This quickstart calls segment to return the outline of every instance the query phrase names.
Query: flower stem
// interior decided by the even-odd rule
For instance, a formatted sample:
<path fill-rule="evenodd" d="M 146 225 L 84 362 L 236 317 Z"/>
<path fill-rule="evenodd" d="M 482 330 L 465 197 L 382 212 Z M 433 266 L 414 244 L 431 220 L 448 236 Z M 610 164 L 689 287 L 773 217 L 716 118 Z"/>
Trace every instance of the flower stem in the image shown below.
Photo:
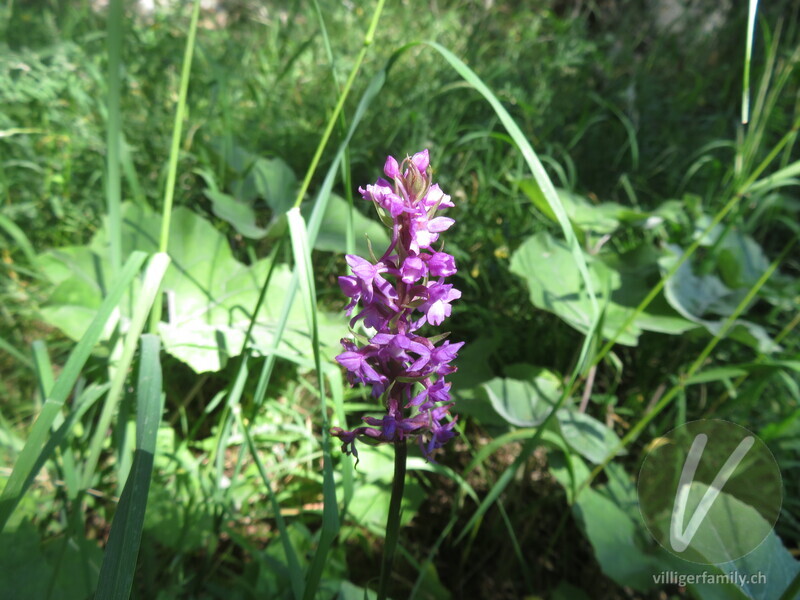
<path fill-rule="evenodd" d="M 386 600 L 388 587 L 391 576 L 399 533 L 402 501 L 404 489 L 406 470 L 407 449 L 406 440 L 395 441 L 395 455 L 394 474 L 392 486 L 392 491 L 387 522 L 384 552 L 381 570 L 378 596 L 378 600 Z"/>

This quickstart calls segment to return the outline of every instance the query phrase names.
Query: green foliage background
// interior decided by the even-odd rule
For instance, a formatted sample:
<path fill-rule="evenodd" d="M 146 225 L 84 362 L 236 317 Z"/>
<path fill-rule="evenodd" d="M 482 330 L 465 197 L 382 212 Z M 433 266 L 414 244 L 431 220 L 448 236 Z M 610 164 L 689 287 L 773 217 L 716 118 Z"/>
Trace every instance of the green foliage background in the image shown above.
<path fill-rule="evenodd" d="M 453 386 L 461 436 L 433 464 L 411 455 L 393 598 L 487 598 L 791 598 L 797 581 L 800 411 L 798 285 L 798 7 L 786 1 L 761 5 L 753 44 L 750 123 L 740 124 L 748 7 L 691 4 L 666 23 L 661 2 L 389 2 L 382 12 L 373 42 L 359 59 L 374 6 L 362 3 L 232 2 L 200 12 L 179 146 L 170 152 L 191 8 L 177 4 L 148 13 L 122 2 L 121 21 L 89 2 L 5 2 L 0 17 L 0 489 L 0 597 L 361 598 L 376 587 L 392 474 L 391 448 L 363 448 L 358 468 L 327 443 L 326 424 L 350 424 L 379 409 L 365 391 L 348 387 L 332 358 L 348 328 L 336 277 L 346 272 L 344 253 L 382 247 L 387 235 L 356 189 L 376 179 L 385 158 L 430 148 L 436 178 L 455 203 L 445 245 L 460 267 L 455 283 L 464 294 L 448 323 L 454 339 L 466 341 Z M 762 587 L 656 586 L 651 575 L 665 570 L 698 571 L 661 550 L 644 529 L 636 504 L 635 477 L 647 444 L 679 423 L 714 417 L 742 424 L 766 441 L 783 471 L 785 500 L 775 533 L 744 562 L 717 566 L 718 571 L 773 569 Z M 349 73 L 360 67 L 317 168 L 309 170 Z M 112 192 L 107 131 L 119 125 L 121 197 Z M 178 169 L 165 253 L 158 253 L 171 158 Z M 550 196 L 526 159 L 520 139 L 531 145 L 557 192 Z M 474 72 L 467 78 L 435 47 L 405 43 L 435 40 Z M 120 64 L 109 54 L 109 23 L 122 28 Z M 519 128 L 513 132 L 475 83 L 486 86 Z M 119 116 L 108 101 L 115 67 L 121 79 Z M 307 171 L 310 177 L 299 214 L 290 212 Z M 114 266 L 109 249 L 117 240 L 127 267 Z M 153 305 L 164 315 L 140 340 Z"/>

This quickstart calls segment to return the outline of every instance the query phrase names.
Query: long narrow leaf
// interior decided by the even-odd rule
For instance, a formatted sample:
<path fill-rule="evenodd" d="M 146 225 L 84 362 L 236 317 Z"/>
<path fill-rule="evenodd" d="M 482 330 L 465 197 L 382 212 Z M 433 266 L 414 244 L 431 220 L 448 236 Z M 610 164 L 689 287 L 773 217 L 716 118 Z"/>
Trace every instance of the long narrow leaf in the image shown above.
<path fill-rule="evenodd" d="M 162 412 L 162 374 L 159 356 L 160 340 L 156 335 L 146 334 L 141 336 L 141 356 L 137 389 L 137 411 L 136 444 L 133 463 L 129 476 L 125 484 L 112 525 L 100 573 L 95 597 L 104 600 L 127 600 L 130 596 L 140 544 L 155 454 L 157 434 Z"/>
<path fill-rule="evenodd" d="M 121 187 L 120 164 L 121 130 L 120 98 L 121 92 L 121 61 L 123 6 L 123 0 L 110 0 L 109 6 L 107 32 L 108 62 L 107 134 L 106 201 L 107 205 L 111 272 L 116 273 L 122 262 L 122 246 Z"/>
<path fill-rule="evenodd" d="M 74 401 L 74 406 L 61 425 L 50 435 L 35 462 L 31 473 L 38 473 L 55 451 L 63 442 L 72 428 L 95 403 L 108 391 L 109 384 L 93 385 L 86 388 L 78 399 Z M 76 477 L 71 477 L 65 474 L 65 483 L 68 495 L 71 499 L 76 497 L 79 484 Z M 66 454 L 61 458 L 66 459 Z"/>
<path fill-rule="evenodd" d="M 280 534 L 280 539 L 287 561 L 290 579 L 295 600 L 300 600 L 303 595 L 303 573 L 296 553 L 289 537 L 286 525 L 280 510 L 280 506 L 272 489 L 270 480 L 253 441 L 248 428 L 242 422 L 240 414 L 236 413 L 240 428 L 243 432 L 249 449 L 262 480 L 274 512 L 276 524 Z"/>
<path fill-rule="evenodd" d="M 360 100 L 351 122 L 347 135 L 340 145 L 333 159 L 314 202 L 314 207 L 308 221 L 307 235 L 309 245 L 313 247 L 322 222 L 339 168 L 349 142 L 373 100 L 377 98 L 386 80 L 387 73 L 394 61 L 394 54 L 385 67 L 376 74 L 370 82 Z M 285 293 L 284 303 L 275 330 L 273 348 L 278 348 L 287 324 L 289 314 L 294 303 L 298 285 L 297 275 L 295 272 Z M 275 362 L 278 356 L 276 352 L 268 354 L 261 371 L 255 394 L 255 406 L 260 405 L 263 401 Z"/>
<path fill-rule="evenodd" d="M 796 177 L 800 174 L 800 161 L 796 161 L 751 185 L 747 191 L 750 193 L 764 192 L 779 187 L 789 185 L 796 185 L 797 181 Z"/>
<path fill-rule="evenodd" d="M 182 66 L 178 100 L 172 134 L 160 234 L 159 243 L 159 252 L 166 253 L 168 249 L 172 210 L 180 149 L 180 143 L 183 124 L 186 114 L 186 102 L 191 71 L 200 6 L 200 0 L 194 0 L 193 8 Z M 151 313 L 150 328 L 151 333 L 156 333 L 161 317 L 161 302 L 156 302 Z"/>
<path fill-rule="evenodd" d="M 32 428 L 26 443 L 15 464 L 11 475 L 0 497 L 0 532 L 6 523 L 36 474 L 33 470 L 51 426 L 59 414 L 93 348 L 99 339 L 110 316 L 119 303 L 124 293 L 140 269 L 147 256 L 144 252 L 134 252 L 130 256 L 100 307 L 84 335 L 73 350 Z"/>
<path fill-rule="evenodd" d="M 307 574 L 304 600 L 312 600 L 315 596 L 323 570 L 327 562 L 327 555 L 339 530 L 339 520 L 335 484 L 333 476 L 333 465 L 330 450 L 330 436 L 325 397 L 325 378 L 321 364 L 317 318 L 316 295 L 311 262 L 311 253 L 305 224 L 298 208 L 294 207 L 287 214 L 295 263 L 312 341 L 312 347 L 316 368 L 321 402 L 323 467 L 323 511 L 322 526 L 318 547 Z"/>
<path fill-rule="evenodd" d="M 24 253 L 29 263 L 33 263 L 36 257 L 36 253 L 28 238 L 19 226 L 4 215 L 0 215 L 0 228 L 4 229 L 7 233 Z"/>
<path fill-rule="evenodd" d="M 476 89 L 492 107 L 509 134 L 517 145 L 543 194 L 558 221 L 567 244 L 581 276 L 594 313 L 599 313 L 599 307 L 582 250 L 565 209 L 559 198 L 553 185 L 536 153 L 515 121 L 493 93 L 483 82 L 474 71 L 453 53 L 436 42 L 425 42 L 425 44 L 436 50 L 466 82 Z"/>
<path fill-rule="evenodd" d="M 123 390 L 139 339 L 145 326 L 145 322 L 157 295 L 166 270 L 170 263 L 170 257 L 164 253 L 156 253 L 148 264 L 141 291 L 136 299 L 132 317 L 125 337 L 121 356 L 116 368 L 109 392 L 91 442 L 82 477 L 84 487 L 90 487 L 91 483 L 107 433 L 122 394 Z"/>
<path fill-rule="evenodd" d="M 745 52 L 743 78 L 742 103 L 741 122 L 746 125 L 749 121 L 750 109 L 750 74 L 755 23 L 758 5 L 758 0 L 749 0 L 748 20 L 747 29 L 747 37 L 745 47 Z"/>
<path fill-rule="evenodd" d="M 34 360 L 34 365 L 41 395 L 43 399 L 47 398 L 52 390 L 54 382 L 54 375 L 52 367 L 45 342 L 41 340 L 33 341 L 32 348 L 32 352 Z"/>
<path fill-rule="evenodd" d="M 35 368 L 33 363 L 30 358 L 20 351 L 9 342 L 4 339 L 5 338 L 0 337 L 0 349 L 12 356 L 24 366 L 31 369 Z"/>

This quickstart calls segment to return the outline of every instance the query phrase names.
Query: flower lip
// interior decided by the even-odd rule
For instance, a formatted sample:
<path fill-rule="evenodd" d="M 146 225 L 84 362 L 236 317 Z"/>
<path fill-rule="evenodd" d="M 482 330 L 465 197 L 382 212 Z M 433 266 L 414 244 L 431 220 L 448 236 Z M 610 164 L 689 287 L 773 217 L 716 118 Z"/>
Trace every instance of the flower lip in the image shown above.
<path fill-rule="evenodd" d="M 454 257 L 452 255 L 442 252 L 435 252 L 430 258 L 427 265 L 431 275 L 435 277 L 448 277 L 457 273 Z"/>

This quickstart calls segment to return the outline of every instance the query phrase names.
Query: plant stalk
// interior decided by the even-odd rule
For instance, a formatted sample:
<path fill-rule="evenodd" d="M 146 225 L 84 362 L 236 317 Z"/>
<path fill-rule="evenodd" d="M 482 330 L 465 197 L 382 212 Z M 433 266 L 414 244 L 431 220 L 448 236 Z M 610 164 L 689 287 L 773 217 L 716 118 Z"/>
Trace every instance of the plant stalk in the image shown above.
<path fill-rule="evenodd" d="M 383 558 L 382 562 L 378 595 L 378 600 L 383 600 L 387 599 L 387 593 L 392 571 L 399 534 L 402 502 L 405 482 L 407 455 L 406 439 L 395 442 L 395 452 L 394 473 L 387 525 Z"/>

